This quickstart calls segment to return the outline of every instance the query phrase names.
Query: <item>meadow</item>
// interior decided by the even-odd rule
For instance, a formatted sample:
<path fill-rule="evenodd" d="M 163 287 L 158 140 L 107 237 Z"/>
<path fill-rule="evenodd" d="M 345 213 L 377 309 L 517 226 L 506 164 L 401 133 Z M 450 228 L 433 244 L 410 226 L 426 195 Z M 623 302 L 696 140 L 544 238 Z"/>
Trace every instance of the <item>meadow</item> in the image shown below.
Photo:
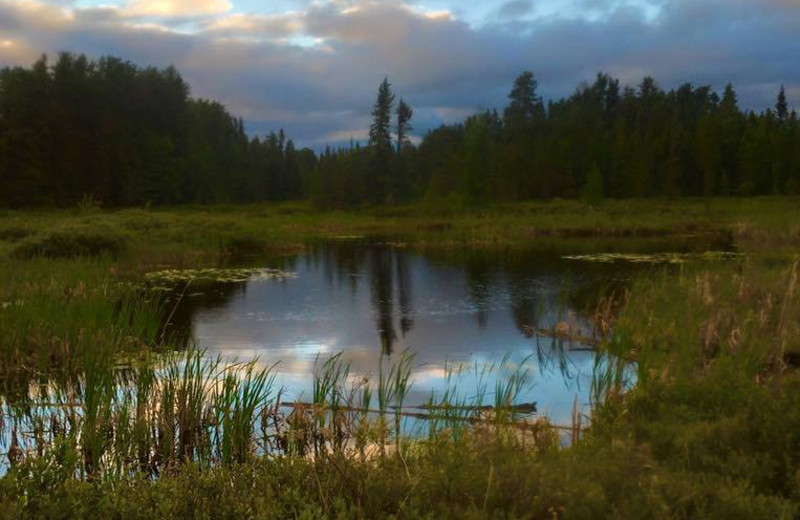
<path fill-rule="evenodd" d="M 0 380 L 6 473 L 0 480 L 0 518 L 798 518 L 800 510 L 800 199 L 796 198 L 611 200 L 595 208 L 576 201 L 529 202 L 455 211 L 420 205 L 321 213 L 306 204 L 128 209 L 108 212 L 89 203 L 70 210 L 6 211 L 0 217 Z M 398 425 L 412 359 L 402 356 L 377 367 L 373 384 L 351 382 L 347 365 L 336 358 L 316 368 L 312 402 L 282 403 L 269 366 L 226 363 L 176 343 L 163 324 L 170 307 L 140 287 L 144 274 L 153 270 L 238 265 L 252 257 L 291 254 L 315 241 L 357 236 L 381 236 L 400 247 L 427 249 L 516 248 L 537 240 L 571 253 L 625 250 L 631 242 L 683 240 L 702 234 L 729 241 L 741 256 L 735 262 L 691 264 L 650 274 L 597 302 L 592 312 L 603 362 L 598 364 L 592 388 L 593 411 L 565 448 L 560 431 L 545 421 L 519 418 L 515 391 L 526 376 L 522 366 L 484 399 L 457 388 L 427 406 L 433 426 L 422 437 L 404 437 Z"/>

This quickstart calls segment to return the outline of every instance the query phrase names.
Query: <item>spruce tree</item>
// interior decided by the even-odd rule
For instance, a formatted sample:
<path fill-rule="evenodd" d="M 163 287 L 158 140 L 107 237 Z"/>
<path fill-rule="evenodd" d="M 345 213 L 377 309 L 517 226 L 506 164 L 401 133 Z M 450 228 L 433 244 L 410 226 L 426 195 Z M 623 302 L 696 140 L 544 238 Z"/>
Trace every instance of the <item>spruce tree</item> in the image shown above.
<path fill-rule="evenodd" d="M 511 91 L 508 96 L 511 101 L 505 111 L 504 116 L 506 123 L 513 126 L 524 125 L 533 121 L 540 107 L 540 100 L 537 94 L 538 82 L 533 73 L 529 71 L 525 71 L 515 80 Z"/>
<path fill-rule="evenodd" d="M 401 154 L 403 148 L 408 142 L 408 133 L 413 129 L 410 123 L 410 121 L 413 116 L 413 110 L 401 98 L 397 110 L 397 151 L 398 155 Z"/>
<path fill-rule="evenodd" d="M 388 78 L 385 78 L 379 88 L 377 99 L 372 110 L 373 122 L 370 129 L 370 147 L 372 163 L 371 172 L 367 182 L 367 191 L 373 203 L 380 203 L 385 202 L 388 189 L 389 180 L 390 158 L 392 152 L 391 131 L 391 122 L 394 98 Z"/>
<path fill-rule="evenodd" d="M 390 128 L 391 122 L 392 110 L 395 97 L 391 89 L 391 85 L 386 77 L 379 87 L 377 99 L 372 110 L 373 122 L 370 129 L 370 146 L 379 151 L 388 151 L 391 147 L 391 132 Z"/>
<path fill-rule="evenodd" d="M 720 104 L 720 109 L 727 112 L 734 112 L 738 113 L 738 100 L 737 95 L 732 84 L 728 83 L 725 88 L 722 100 Z"/>
<path fill-rule="evenodd" d="M 783 123 L 787 121 L 789 114 L 788 105 L 784 85 L 782 85 L 779 93 L 775 108 L 779 122 Z"/>

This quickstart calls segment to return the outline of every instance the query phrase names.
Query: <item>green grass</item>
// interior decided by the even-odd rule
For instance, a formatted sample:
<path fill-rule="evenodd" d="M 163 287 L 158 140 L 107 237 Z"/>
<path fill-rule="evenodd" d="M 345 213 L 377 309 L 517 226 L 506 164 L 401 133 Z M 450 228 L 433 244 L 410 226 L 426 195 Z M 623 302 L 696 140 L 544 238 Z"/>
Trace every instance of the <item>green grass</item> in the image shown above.
<path fill-rule="evenodd" d="M 694 199 L 610 201 L 595 208 L 567 200 L 499 205 L 466 211 L 454 211 L 423 206 L 408 206 L 345 212 L 318 212 L 305 203 L 219 207 L 190 207 L 155 209 L 129 209 L 111 212 L 49 211 L 27 212 L 5 212 L 0 218 L 0 252 L 17 257 L 120 254 L 122 264 L 133 268 L 157 265 L 181 265 L 191 267 L 219 262 L 221 258 L 247 254 L 292 252 L 315 239 L 373 235 L 386 236 L 419 247 L 433 248 L 515 246 L 555 238 L 680 237 L 705 233 L 732 236 L 743 243 L 760 244 L 769 243 L 797 251 L 800 241 L 800 198 Z"/>
<path fill-rule="evenodd" d="M 800 201 L 795 198 L 653 201 L 609 201 L 594 210 L 573 201 L 514 204 L 458 213 L 417 206 L 343 213 L 317 213 L 305 204 L 151 210 L 4 213 L 0 218 L 0 379 L 3 383 L 4 438 L 39 440 L 0 482 L 0 518 L 647 518 L 796 519 L 800 510 Z M 281 390 L 272 386 L 272 367 L 224 364 L 192 350 L 167 356 L 154 354 L 170 345 L 160 326 L 165 308 L 133 287 L 145 272 L 160 268 L 213 266 L 239 255 L 287 253 L 324 237 L 380 235 L 445 256 L 458 254 L 458 247 L 519 247 L 533 242 L 571 240 L 565 248 L 625 247 L 626 240 L 682 240 L 687 234 L 723 236 L 747 255 L 738 260 L 680 265 L 644 277 L 596 306 L 597 331 L 605 335 L 592 389 L 595 404 L 590 427 L 571 448 L 559 448 L 557 431 L 542 420 L 520 428 L 513 406 L 518 387 L 527 377 L 524 367 L 513 368 L 495 390 L 494 421 L 476 420 L 481 402 L 489 389 L 452 389 L 430 403 L 431 435 L 400 439 L 397 409 L 408 390 L 410 361 L 406 357 L 378 368 L 372 385 L 353 380 L 339 357 L 316 367 L 312 404 L 281 408 Z M 99 229 L 120 245 L 113 250 L 90 238 Z"/>
<path fill-rule="evenodd" d="M 115 352 L 124 353 L 157 346 L 162 312 L 156 296 L 144 294 L 118 279 L 115 264 L 108 258 L 57 260 L 39 258 L 32 260 L 0 262 L 0 374 L 23 373 L 46 369 L 51 366 L 67 366 L 81 356 L 87 349 L 108 348 Z"/>

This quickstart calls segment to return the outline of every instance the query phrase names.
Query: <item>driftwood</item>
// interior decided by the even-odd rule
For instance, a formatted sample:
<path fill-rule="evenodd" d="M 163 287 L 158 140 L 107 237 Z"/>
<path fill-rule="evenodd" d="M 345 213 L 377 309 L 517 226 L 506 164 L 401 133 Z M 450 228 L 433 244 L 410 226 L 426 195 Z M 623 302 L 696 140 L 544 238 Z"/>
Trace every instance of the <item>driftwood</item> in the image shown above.
<path fill-rule="evenodd" d="M 532 337 L 537 336 L 557 339 L 574 343 L 580 343 L 588 346 L 587 350 L 593 350 L 601 344 L 600 340 L 573 332 L 565 323 L 560 323 L 553 329 L 536 328 L 528 326 L 522 327 L 525 334 Z"/>
<path fill-rule="evenodd" d="M 454 415 L 445 418 L 451 420 L 480 423 L 492 422 L 491 414 L 495 408 L 491 406 L 472 407 L 468 406 L 440 406 L 420 405 L 406 407 L 406 410 L 399 410 L 395 407 L 383 412 L 384 413 L 426 420 L 437 419 L 443 419 L 443 417 L 434 415 L 432 411 L 468 411 L 473 410 L 480 412 L 479 415 L 459 417 Z M 530 415 L 536 413 L 537 409 L 536 403 L 524 403 L 510 407 L 504 411 L 511 413 Z M 282 402 L 281 406 L 296 409 L 309 410 L 321 407 L 313 403 L 299 402 Z M 381 414 L 381 410 L 371 409 L 365 410 L 361 408 L 349 406 L 340 406 L 337 410 L 347 412 L 365 412 L 371 414 Z M 323 410 L 330 411 L 330 406 L 323 406 Z M 408 410 L 427 410 L 418 412 Z"/>

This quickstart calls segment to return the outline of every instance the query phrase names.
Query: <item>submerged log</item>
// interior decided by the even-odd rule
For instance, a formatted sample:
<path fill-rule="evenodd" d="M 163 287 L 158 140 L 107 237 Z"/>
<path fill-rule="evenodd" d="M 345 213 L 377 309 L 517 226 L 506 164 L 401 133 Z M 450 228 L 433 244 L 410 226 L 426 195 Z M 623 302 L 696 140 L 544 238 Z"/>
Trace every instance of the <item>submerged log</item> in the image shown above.
<path fill-rule="evenodd" d="M 425 404 L 416 406 L 409 406 L 399 410 L 394 406 L 383 412 L 408 417 L 423 419 L 442 418 L 430 412 L 436 411 L 457 411 L 464 412 L 473 410 L 482 415 L 488 415 L 495 411 L 495 407 L 489 405 L 476 407 L 460 405 L 434 405 Z M 502 410 L 502 412 L 529 415 L 537 412 L 537 403 L 533 402 L 514 405 Z M 324 411 L 330 411 L 331 407 L 305 402 L 282 402 L 281 406 L 296 409 L 318 409 Z M 381 410 L 371 409 L 366 409 L 350 406 L 341 406 L 336 409 L 343 412 L 365 412 L 371 414 L 381 414 Z M 453 417 L 448 417 L 448 419 L 483 422 L 489 422 L 491 417 L 466 416 L 461 418 Z M 425 412 L 414 412 L 408 410 L 425 410 Z"/>

